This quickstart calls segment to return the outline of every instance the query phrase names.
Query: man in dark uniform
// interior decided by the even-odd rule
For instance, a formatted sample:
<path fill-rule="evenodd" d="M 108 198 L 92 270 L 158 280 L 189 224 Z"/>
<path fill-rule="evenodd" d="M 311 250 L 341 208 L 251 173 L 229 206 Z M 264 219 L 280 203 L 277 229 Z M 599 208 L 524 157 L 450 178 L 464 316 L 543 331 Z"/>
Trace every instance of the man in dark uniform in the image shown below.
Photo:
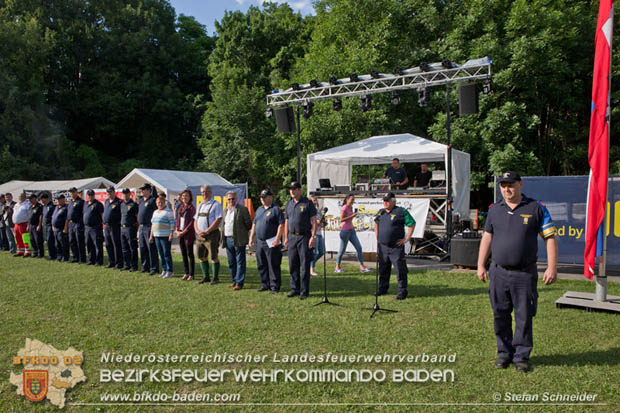
<path fill-rule="evenodd" d="M 397 189 L 405 189 L 408 183 L 408 179 L 406 170 L 400 166 L 400 162 L 398 158 L 394 158 L 392 161 L 392 166 L 387 169 L 384 174 L 384 178 L 390 178 L 391 184 L 395 185 Z"/>
<path fill-rule="evenodd" d="M 482 240 L 480 246 L 477 267 L 478 278 L 483 282 L 490 278 L 489 294 L 494 316 L 494 328 L 497 344 L 497 359 L 494 367 L 506 369 L 512 361 L 518 372 L 529 372 L 529 358 L 533 345 L 532 321 L 537 309 L 537 235 L 544 239 L 548 260 L 548 266 L 543 277 L 544 284 L 548 285 L 554 282 L 557 276 L 557 244 L 555 238 L 556 230 L 550 215 L 543 203 L 527 197 L 521 193 L 523 184 L 518 173 L 510 171 L 503 174 L 500 180 L 501 193 L 503 200 L 493 205 L 489 210 Z M 515 316 L 515 330 L 513 335 L 511 314 L 514 308 Z M 489 253 L 493 259 L 489 269 L 486 265 Z"/>
<path fill-rule="evenodd" d="M 29 195 L 29 199 L 31 206 L 31 213 L 28 225 L 28 229 L 32 251 L 32 257 L 37 258 L 44 258 L 43 229 L 43 216 L 42 205 L 38 202 L 38 198 L 36 194 L 33 193 Z"/>
<path fill-rule="evenodd" d="M 265 291 L 270 290 L 271 293 L 276 293 L 280 291 L 281 283 L 281 263 L 282 259 L 281 244 L 281 240 L 284 229 L 285 218 L 279 206 L 273 204 L 273 193 L 268 189 L 261 191 L 260 198 L 262 206 L 257 209 L 250 235 L 250 246 L 256 245 L 256 253 L 257 267 L 261 281 L 261 286 L 258 291 Z M 255 234 L 257 239 L 255 243 L 254 239 Z"/>
<path fill-rule="evenodd" d="M 385 295 L 389 288 L 389 281 L 391 274 L 391 266 L 393 265 L 396 272 L 398 284 L 397 300 L 402 300 L 406 298 L 408 294 L 408 282 L 407 277 L 408 271 L 405 259 L 405 246 L 411 239 L 415 224 L 415 221 L 406 209 L 396 206 L 396 199 L 394 193 L 389 193 L 383 199 L 384 208 L 379 211 L 375 221 L 374 229 L 378 242 L 379 280 L 379 290 L 374 294 L 379 295 Z M 409 227 L 405 236 L 404 226 Z"/>
<path fill-rule="evenodd" d="M 7 236 L 6 237 L 4 218 L 4 210 L 6 203 L 5 195 L 0 193 L 0 250 L 7 251 L 9 250 L 9 244 Z"/>
<path fill-rule="evenodd" d="M 57 256 L 54 233 L 53 231 L 52 222 L 53 215 L 56 207 L 50 199 L 49 193 L 45 192 L 39 196 L 40 197 L 43 207 L 44 238 L 47 245 L 49 255 L 46 260 L 56 260 Z"/>
<path fill-rule="evenodd" d="M 428 170 L 428 163 L 421 163 L 421 169 L 416 175 L 414 181 L 414 187 L 421 187 L 426 188 L 430 186 L 430 182 L 432 177 L 432 172 Z"/>
<path fill-rule="evenodd" d="M 88 265 L 103 266 L 103 232 L 102 228 L 103 220 L 102 216 L 104 211 L 103 205 L 99 201 L 95 199 L 95 194 L 94 190 L 90 189 L 87 192 L 87 202 L 84 206 L 83 220 L 85 227 L 85 235 L 88 252 Z"/>
<path fill-rule="evenodd" d="M 155 243 L 150 241 L 151 227 L 151 221 L 153 213 L 157 208 L 155 201 L 155 197 L 152 196 L 152 188 L 150 184 L 146 183 L 139 188 L 142 192 L 142 199 L 140 199 L 138 212 L 139 234 L 139 243 L 142 268 L 142 272 L 148 272 L 150 269 L 150 275 L 156 274 L 159 270 L 158 255 Z"/>
<path fill-rule="evenodd" d="M 121 235 L 122 251 L 124 262 L 124 269 L 132 272 L 138 270 L 138 248 L 137 237 L 138 223 L 137 218 L 138 210 L 138 206 L 131 197 L 131 191 L 128 187 L 122 190 L 124 201 L 120 204 L 121 216 Z"/>
<path fill-rule="evenodd" d="M 116 192 L 113 186 L 106 189 L 108 197 L 105 202 L 103 219 L 104 223 L 104 236 L 108 259 L 108 263 L 107 268 L 118 268 L 119 270 L 123 270 L 123 264 L 121 240 L 121 207 L 120 209 L 121 200 L 116 197 Z"/>
<path fill-rule="evenodd" d="M 291 276 L 291 291 L 286 297 L 293 297 L 299 295 L 300 300 L 308 298 L 309 292 L 311 250 L 314 245 L 317 228 L 316 209 L 313 203 L 307 198 L 301 196 L 301 184 L 298 182 L 292 182 L 289 187 L 291 198 L 287 203 L 284 236 L 284 245 L 288 248 L 289 268 Z"/>
<path fill-rule="evenodd" d="M 86 250 L 84 234 L 83 213 L 84 202 L 79 195 L 77 188 L 73 187 L 69 191 L 72 199 L 69 202 L 67 214 L 69 222 L 68 230 L 69 234 L 68 234 L 72 257 L 71 263 L 86 263 Z"/>
<path fill-rule="evenodd" d="M 68 262 L 69 260 L 68 219 L 68 207 L 65 201 L 65 196 L 61 193 L 57 198 L 58 204 L 55 208 L 52 217 L 52 225 L 57 253 L 57 260 L 60 262 Z"/>

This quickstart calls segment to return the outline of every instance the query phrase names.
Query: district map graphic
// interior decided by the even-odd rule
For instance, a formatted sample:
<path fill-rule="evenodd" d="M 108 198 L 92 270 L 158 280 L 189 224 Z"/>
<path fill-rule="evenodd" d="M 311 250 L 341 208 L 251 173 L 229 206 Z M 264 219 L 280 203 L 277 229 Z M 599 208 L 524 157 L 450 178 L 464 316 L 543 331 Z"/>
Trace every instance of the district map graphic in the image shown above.
<path fill-rule="evenodd" d="M 46 398 L 53 404 L 62 409 L 65 404 L 65 394 L 68 389 L 72 388 L 77 384 L 86 380 L 81 366 L 83 362 L 83 353 L 71 347 L 64 351 L 59 350 L 38 340 L 32 340 L 27 338 L 25 344 L 13 358 L 13 366 L 22 365 L 24 370 L 19 374 L 10 373 L 10 383 L 17 386 L 16 392 L 34 402 L 42 401 Z"/>

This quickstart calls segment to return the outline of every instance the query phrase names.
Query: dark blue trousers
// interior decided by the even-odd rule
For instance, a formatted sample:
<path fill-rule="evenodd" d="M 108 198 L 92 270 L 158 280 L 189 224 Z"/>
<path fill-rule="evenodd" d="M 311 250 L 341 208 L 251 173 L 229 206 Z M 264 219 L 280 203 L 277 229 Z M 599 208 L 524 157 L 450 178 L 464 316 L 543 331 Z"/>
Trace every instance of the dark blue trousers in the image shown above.
<path fill-rule="evenodd" d="M 125 227 L 121 228 L 121 235 L 122 251 L 124 262 L 124 268 L 129 269 L 138 270 L 138 249 L 137 232 L 136 228 L 132 226 L 133 227 Z"/>
<path fill-rule="evenodd" d="M 93 264 L 103 265 L 103 232 L 101 226 L 85 226 L 85 232 L 86 242 L 88 250 L 88 263 Z"/>
<path fill-rule="evenodd" d="M 84 225 L 79 223 L 72 223 L 70 222 L 68 226 L 68 234 L 69 244 L 71 249 L 71 253 L 73 257 L 72 261 L 75 262 L 86 263 L 86 250 L 84 229 Z"/>
<path fill-rule="evenodd" d="M 289 269 L 291 277 L 290 286 L 291 292 L 300 294 L 301 295 L 309 295 L 310 271 L 310 264 L 312 257 L 312 252 L 309 248 L 308 244 L 310 239 L 310 235 L 300 235 L 288 234 L 288 247 Z"/>
<path fill-rule="evenodd" d="M 7 251 L 9 250 L 9 244 L 8 239 L 5 232 L 5 228 L 4 226 L 0 226 L 0 250 Z M 0 220 L 3 219 L 0 215 Z"/>
<path fill-rule="evenodd" d="M 43 231 L 36 231 L 36 225 L 30 225 L 30 231 L 29 231 L 31 243 L 32 253 L 33 257 L 44 257 Z"/>
<path fill-rule="evenodd" d="M 154 242 L 150 244 L 149 240 L 151 229 L 151 225 L 140 225 L 139 232 L 139 243 L 141 262 L 143 271 L 147 271 L 151 270 L 157 272 L 159 272 L 158 254 L 156 246 Z"/>
<path fill-rule="evenodd" d="M 47 244 L 48 250 L 49 255 L 50 259 L 57 259 L 57 254 L 56 243 L 54 234 L 53 229 L 51 224 L 45 224 L 45 240 Z"/>
<path fill-rule="evenodd" d="M 108 257 L 108 264 L 113 267 L 123 268 L 123 257 L 121 241 L 121 229 L 120 224 L 106 224 L 104 228 L 104 236 L 106 249 Z"/>
<path fill-rule="evenodd" d="M 68 234 L 63 233 L 63 230 L 54 228 L 53 230 L 54 232 L 55 244 L 57 252 L 57 261 L 69 261 L 69 243 Z"/>
<path fill-rule="evenodd" d="M 281 268 L 282 254 L 280 246 L 269 248 L 265 240 L 257 240 L 256 255 L 257 267 L 261 281 L 261 287 L 275 291 L 279 291 L 281 286 Z"/>
<path fill-rule="evenodd" d="M 524 271 L 509 271 L 492 262 L 489 272 L 490 279 L 489 294 L 494 316 L 494 327 L 497 343 L 497 354 L 498 358 L 508 359 L 514 362 L 528 361 L 533 346 L 532 323 L 536 313 L 538 293 L 536 287 L 538 276 L 535 265 Z M 515 315 L 515 329 L 513 335 L 512 324 L 512 314 L 513 308 Z"/>
<path fill-rule="evenodd" d="M 385 244 L 379 243 L 378 259 L 379 263 L 379 293 L 384 294 L 388 292 L 392 265 L 394 266 L 396 273 L 398 285 L 398 295 L 402 295 L 407 296 L 408 292 L 408 271 L 405 258 L 404 246 L 397 246 L 391 247 Z"/>

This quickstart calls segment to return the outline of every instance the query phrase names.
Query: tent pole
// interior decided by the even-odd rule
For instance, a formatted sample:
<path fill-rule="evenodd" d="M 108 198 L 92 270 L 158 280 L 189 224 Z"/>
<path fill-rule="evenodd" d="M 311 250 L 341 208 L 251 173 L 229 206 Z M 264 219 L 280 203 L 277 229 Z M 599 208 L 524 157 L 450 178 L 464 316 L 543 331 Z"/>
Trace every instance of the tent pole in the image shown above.
<path fill-rule="evenodd" d="M 451 135 L 451 124 L 450 101 L 450 85 L 449 82 L 446 86 L 446 114 L 447 150 L 446 181 L 447 189 L 447 212 L 446 221 L 448 241 L 448 254 L 451 250 L 450 246 L 452 235 L 452 158 Z"/>
<path fill-rule="evenodd" d="M 300 107 L 301 106 L 297 105 L 296 117 L 297 119 L 297 183 L 298 181 L 301 185 L 301 148 L 300 125 Z"/>

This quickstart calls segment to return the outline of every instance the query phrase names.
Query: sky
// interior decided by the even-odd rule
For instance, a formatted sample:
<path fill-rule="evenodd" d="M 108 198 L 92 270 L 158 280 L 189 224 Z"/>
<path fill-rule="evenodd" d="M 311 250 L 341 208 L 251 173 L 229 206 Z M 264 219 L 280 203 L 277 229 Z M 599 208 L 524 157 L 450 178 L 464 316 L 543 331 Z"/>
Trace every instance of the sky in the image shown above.
<path fill-rule="evenodd" d="M 212 35 L 215 30 L 215 26 L 214 22 L 223 18 L 225 11 L 240 10 L 245 12 L 251 6 L 261 6 L 264 0 L 169 0 L 171 4 L 175 9 L 177 15 L 182 14 L 195 17 L 197 21 L 206 26 L 208 34 Z M 288 3 L 295 12 L 299 11 L 303 15 L 314 14 L 311 0 L 292 0 L 290 1 L 273 1 L 280 3 Z"/>

